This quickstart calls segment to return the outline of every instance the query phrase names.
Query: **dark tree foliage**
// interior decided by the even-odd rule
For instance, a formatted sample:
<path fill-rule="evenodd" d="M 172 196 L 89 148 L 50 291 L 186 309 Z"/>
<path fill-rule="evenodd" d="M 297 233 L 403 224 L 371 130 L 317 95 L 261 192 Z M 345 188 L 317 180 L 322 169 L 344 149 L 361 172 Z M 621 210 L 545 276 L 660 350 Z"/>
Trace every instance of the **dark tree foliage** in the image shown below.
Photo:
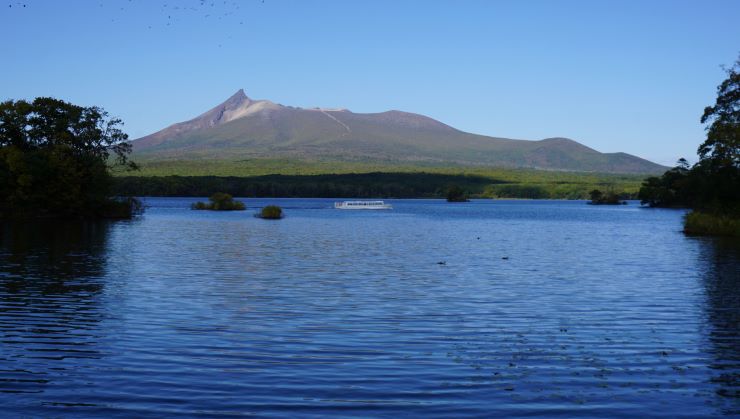
<path fill-rule="evenodd" d="M 283 218 L 283 212 L 281 207 L 274 205 L 268 205 L 263 208 L 258 215 L 259 218 L 268 219 L 279 219 Z"/>
<path fill-rule="evenodd" d="M 683 207 L 690 206 L 693 197 L 689 183 L 689 174 L 690 170 L 688 162 L 682 158 L 675 167 L 667 171 L 660 177 L 652 177 L 645 179 L 638 194 L 638 198 L 644 206 L 646 204 L 652 207 Z"/>
<path fill-rule="evenodd" d="M 588 204 L 597 205 L 621 205 L 627 203 L 622 199 L 628 197 L 623 194 L 621 195 L 614 192 L 611 187 L 605 193 L 600 190 L 596 189 L 592 190 L 589 194 L 591 200 Z"/>
<path fill-rule="evenodd" d="M 534 199 L 539 199 L 562 198 L 559 196 L 554 196 L 544 187 L 533 185 L 507 184 L 495 187 L 496 195 L 500 198 Z M 575 199 L 581 198 L 579 197 Z"/>
<path fill-rule="evenodd" d="M 198 210 L 230 211 L 237 210 L 245 210 L 246 208 L 244 203 L 240 201 L 234 201 L 231 194 L 220 192 L 215 192 L 209 199 L 210 203 L 197 202 L 191 205 L 191 209 Z"/>
<path fill-rule="evenodd" d="M 679 160 L 678 165 L 665 173 L 660 177 L 652 177 L 645 180 L 639 194 L 642 203 L 652 206 L 669 207 L 687 207 L 711 213 L 730 215 L 736 218 L 740 212 L 740 59 L 733 67 L 727 70 L 728 78 L 718 86 L 716 104 L 705 109 L 700 121 L 706 125 L 707 139 L 698 147 L 699 162 L 691 168 L 685 159 Z"/>
<path fill-rule="evenodd" d="M 701 118 L 701 124 L 710 124 L 707 128 L 707 139 L 698 147 L 698 153 L 702 162 L 706 162 L 713 166 L 710 170 L 718 170 L 724 167 L 740 168 L 740 58 L 734 66 L 727 70 L 728 76 L 717 88 L 717 97 L 715 105 L 706 107 Z"/>
<path fill-rule="evenodd" d="M 593 201 L 597 201 L 601 199 L 603 195 L 603 194 L 600 190 L 596 189 L 595 189 L 591 191 L 590 190 L 589 195 L 591 200 Z"/>
<path fill-rule="evenodd" d="M 132 147 L 126 141 L 128 137 L 119 127 L 123 124 L 119 119 L 109 117 L 105 111 L 97 107 L 82 107 L 52 98 L 38 98 L 30 103 L 25 100 L 0 102 L 0 215 L 5 217 L 30 216 L 130 216 L 134 201 L 117 201 L 110 198 L 112 179 L 110 172 L 114 167 L 136 168 L 135 164 L 127 159 Z"/>
<path fill-rule="evenodd" d="M 276 197 L 372 198 L 415 198 L 419 197 L 438 198 L 446 196 L 447 186 L 455 181 L 473 193 L 482 193 L 485 187 L 498 182 L 485 177 L 420 173 L 364 173 L 359 174 L 305 175 L 272 175 L 249 177 L 184 176 L 142 177 L 127 176 L 116 178 L 116 190 L 122 195 L 153 196 L 188 196 L 193 197 L 208 196 L 215 190 L 227 192 L 235 196 Z"/>
<path fill-rule="evenodd" d="M 468 202 L 468 195 L 461 187 L 457 185 L 452 185 L 448 190 L 446 198 L 448 202 Z"/>

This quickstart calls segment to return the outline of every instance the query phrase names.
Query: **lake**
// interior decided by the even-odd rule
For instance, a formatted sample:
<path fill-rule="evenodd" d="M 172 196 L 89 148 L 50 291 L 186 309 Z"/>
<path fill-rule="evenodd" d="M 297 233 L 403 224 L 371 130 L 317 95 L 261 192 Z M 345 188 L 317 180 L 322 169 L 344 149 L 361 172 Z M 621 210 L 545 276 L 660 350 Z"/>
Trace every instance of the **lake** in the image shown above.
<path fill-rule="evenodd" d="M 475 201 L 453 205 L 440 200 L 390 200 L 392 211 L 340 211 L 328 199 L 246 199 L 247 212 L 190 211 L 190 198 L 147 198 L 147 212 L 137 220 L 118 222 L 42 222 L 3 224 L 0 233 L 0 399 L 3 414 L 19 417 L 277 416 L 282 417 L 369 416 L 478 417 L 683 417 L 740 415 L 740 244 L 734 240 L 688 237 L 681 232 L 683 211 L 640 208 L 634 201 L 625 206 L 591 206 L 582 201 Z M 287 218 L 272 222 L 252 217 L 258 208 L 269 203 L 283 206 Z"/>

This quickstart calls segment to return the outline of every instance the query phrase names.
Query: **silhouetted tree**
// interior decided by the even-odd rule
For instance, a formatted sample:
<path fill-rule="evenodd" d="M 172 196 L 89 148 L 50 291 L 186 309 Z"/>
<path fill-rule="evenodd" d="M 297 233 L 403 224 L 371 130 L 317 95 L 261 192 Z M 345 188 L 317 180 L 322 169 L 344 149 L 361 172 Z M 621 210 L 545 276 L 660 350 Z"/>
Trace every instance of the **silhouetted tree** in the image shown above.
<path fill-rule="evenodd" d="M 597 205 L 615 205 L 626 204 L 626 201 L 622 200 L 619 194 L 615 193 L 612 187 L 610 186 L 605 194 L 600 191 L 601 190 L 595 189 L 589 193 L 591 200 L 590 204 Z"/>
<path fill-rule="evenodd" d="M 685 207 L 691 205 L 693 197 L 695 194 L 691 187 L 689 177 L 690 173 L 689 164 L 685 159 L 681 158 L 675 167 L 667 171 L 660 177 L 651 177 L 646 179 L 639 190 L 638 197 L 643 205 L 667 207 Z"/>
<path fill-rule="evenodd" d="M 81 107 L 57 99 L 42 97 L 30 103 L 25 100 L 0 102 L 0 216 L 113 216 L 130 215 L 133 201 L 117 202 L 110 198 L 112 179 L 110 172 L 115 166 L 134 170 L 137 166 L 127 158 L 132 146 L 126 142 L 128 136 L 119 128 L 122 124 L 119 119 L 109 117 L 105 111 L 97 107 Z"/>
<path fill-rule="evenodd" d="M 448 190 L 447 195 L 447 202 L 464 202 L 468 201 L 468 194 L 460 187 L 456 185 L 452 185 Z"/>
<path fill-rule="evenodd" d="M 706 107 L 701 118 L 701 123 L 706 124 L 707 138 L 698 148 L 699 162 L 690 168 L 686 159 L 679 160 L 678 165 L 666 172 L 660 177 L 653 177 L 645 180 L 639 194 L 642 203 L 652 206 L 683 206 L 695 209 L 685 220 L 685 232 L 731 235 L 740 236 L 740 156 L 740 58 L 732 68 L 727 69 L 728 78 L 718 86 L 716 103 L 712 106 Z"/>
<path fill-rule="evenodd" d="M 717 98 L 714 106 L 706 107 L 701 118 L 701 124 L 707 124 L 707 139 L 699 146 L 698 151 L 701 160 L 710 164 L 715 171 L 724 167 L 731 167 L 736 169 L 740 167 L 740 58 L 733 66 L 727 70 L 728 78 L 717 87 Z"/>

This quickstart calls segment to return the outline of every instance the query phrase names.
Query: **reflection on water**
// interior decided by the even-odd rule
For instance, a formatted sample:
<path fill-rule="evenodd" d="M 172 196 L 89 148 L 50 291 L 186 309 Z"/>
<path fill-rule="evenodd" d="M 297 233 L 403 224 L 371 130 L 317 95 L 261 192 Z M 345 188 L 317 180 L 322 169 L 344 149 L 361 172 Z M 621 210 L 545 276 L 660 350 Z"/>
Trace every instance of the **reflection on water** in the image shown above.
<path fill-rule="evenodd" d="M 37 221 L 0 224 L 0 254 L 3 258 L 4 283 L 10 294 L 20 294 L 14 287 L 23 287 L 23 294 L 36 293 L 45 294 L 66 293 L 83 290 L 92 293 L 99 291 L 99 284 L 94 281 L 75 281 L 80 278 L 102 277 L 104 270 L 104 255 L 109 224 L 105 222 L 55 221 Z"/>
<path fill-rule="evenodd" d="M 74 375 L 74 371 L 87 363 L 102 358 L 95 344 L 101 312 L 98 296 L 103 286 L 106 241 L 109 225 L 105 223 L 38 221 L 0 224 L 0 336 L 2 343 L 0 350 L 0 392 L 17 395 L 8 400 L 20 401 L 24 399 L 18 395 L 42 392 L 53 381 L 53 377 Z"/>
<path fill-rule="evenodd" d="M 709 366 L 712 370 L 712 381 L 718 385 L 716 392 L 719 397 L 719 403 L 724 413 L 740 415 L 740 247 L 735 240 L 702 238 L 696 240 L 701 242 L 703 251 L 700 258 L 703 269 L 703 279 L 707 298 L 706 313 L 709 323 L 708 333 L 714 359 Z"/>
<path fill-rule="evenodd" d="M 701 417 L 739 414 L 740 332 L 740 295 L 737 242 L 685 237 L 680 231 L 681 211 L 641 210 L 634 206 L 592 207 L 580 202 L 476 201 L 452 206 L 440 201 L 394 200 L 392 212 L 335 211 L 328 200 L 283 200 L 288 216 L 279 222 L 265 222 L 248 214 L 189 211 L 189 199 L 150 199 L 148 213 L 136 222 L 2 224 L 0 236 L 0 406 L 17 416 L 44 417 L 74 416 L 106 417 L 218 416 L 233 415 L 316 416 L 533 417 Z M 248 200 L 251 209 L 274 201 Z"/>

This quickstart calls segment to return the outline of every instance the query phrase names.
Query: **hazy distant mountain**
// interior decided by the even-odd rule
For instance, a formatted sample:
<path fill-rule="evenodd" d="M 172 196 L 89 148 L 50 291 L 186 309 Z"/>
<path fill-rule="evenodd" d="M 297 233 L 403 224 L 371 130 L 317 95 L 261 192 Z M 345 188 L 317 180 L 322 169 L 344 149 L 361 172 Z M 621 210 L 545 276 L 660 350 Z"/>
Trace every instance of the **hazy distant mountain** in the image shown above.
<path fill-rule="evenodd" d="M 657 173 L 663 171 L 665 167 L 625 153 L 601 153 L 572 140 L 564 138 L 550 138 L 538 141 L 516 140 L 478 135 L 464 132 L 422 115 L 392 110 L 380 113 L 354 113 L 345 109 L 307 109 L 281 105 L 265 100 L 251 100 L 241 89 L 221 104 L 192 120 L 175 124 L 155 133 L 133 141 L 135 157 L 150 160 L 244 159 L 255 158 L 319 159 L 323 161 L 378 161 L 410 165 L 417 163 L 471 166 L 514 167 L 554 170 L 630 173 Z"/>

